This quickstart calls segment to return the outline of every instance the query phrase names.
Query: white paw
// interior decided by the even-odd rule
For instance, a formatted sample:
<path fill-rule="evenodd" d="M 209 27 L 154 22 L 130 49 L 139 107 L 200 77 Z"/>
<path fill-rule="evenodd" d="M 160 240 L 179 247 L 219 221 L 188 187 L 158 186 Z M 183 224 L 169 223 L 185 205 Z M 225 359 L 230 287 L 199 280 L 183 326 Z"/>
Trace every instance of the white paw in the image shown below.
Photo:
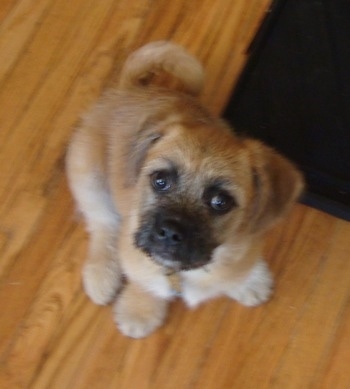
<path fill-rule="evenodd" d="M 111 302 L 115 297 L 119 288 L 121 287 L 122 279 L 121 273 L 118 264 L 95 264 L 87 263 L 84 267 L 82 277 L 83 275 L 83 283 L 85 292 L 94 303 L 100 305 L 105 305 Z"/>
<path fill-rule="evenodd" d="M 247 278 L 241 283 L 237 285 L 228 292 L 229 297 L 233 298 L 239 302 L 243 305 L 248 306 L 256 306 L 265 302 L 268 301 L 272 294 L 273 288 L 273 278 L 271 273 L 268 268 L 266 263 L 261 260 L 255 266 L 249 274 Z"/>
<path fill-rule="evenodd" d="M 132 302 L 128 297 L 126 298 L 122 294 L 116 303 L 114 311 L 115 316 L 115 320 L 120 331 L 125 335 L 134 338 L 142 338 L 147 336 L 153 332 L 164 323 L 167 312 L 167 303 L 165 300 L 161 300 L 157 298 L 151 302 L 147 297 L 145 302 L 142 298 Z"/>
<path fill-rule="evenodd" d="M 197 288 L 195 285 L 188 284 L 190 285 L 184 285 L 182 292 L 182 297 L 186 304 L 189 308 L 195 308 L 202 303 L 207 300 L 220 296 L 223 293 L 214 289 Z"/>
<path fill-rule="evenodd" d="M 146 318 L 141 315 L 137 315 L 136 313 L 127 312 L 120 313 L 120 311 L 117 315 L 117 324 L 120 331 L 126 336 L 131 337 L 136 339 L 145 337 L 149 335 L 162 325 L 164 320 L 164 315 L 154 315 L 156 316 Z"/>

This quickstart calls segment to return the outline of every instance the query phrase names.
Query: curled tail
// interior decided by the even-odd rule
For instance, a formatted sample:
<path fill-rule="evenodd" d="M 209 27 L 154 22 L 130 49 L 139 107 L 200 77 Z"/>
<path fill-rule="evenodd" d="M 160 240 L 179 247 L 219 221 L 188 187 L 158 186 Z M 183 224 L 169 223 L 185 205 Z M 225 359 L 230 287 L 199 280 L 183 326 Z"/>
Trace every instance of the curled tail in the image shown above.
<path fill-rule="evenodd" d="M 146 87 L 152 83 L 153 77 L 161 73 L 168 73 L 178 81 L 180 81 L 182 87 L 187 93 L 195 95 L 199 94 L 202 88 L 204 76 L 203 69 L 199 61 L 187 52 L 180 46 L 167 41 L 156 41 L 143 46 L 128 57 L 121 72 L 121 77 L 119 83 L 119 87 L 123 89 L 130 89 L 136 87 Z"/>

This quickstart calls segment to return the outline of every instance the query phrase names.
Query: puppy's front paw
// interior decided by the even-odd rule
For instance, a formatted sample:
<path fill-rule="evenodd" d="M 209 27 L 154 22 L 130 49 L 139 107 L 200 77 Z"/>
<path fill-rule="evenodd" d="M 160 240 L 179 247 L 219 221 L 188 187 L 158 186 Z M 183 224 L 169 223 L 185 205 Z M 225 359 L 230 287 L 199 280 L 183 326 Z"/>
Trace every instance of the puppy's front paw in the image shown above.
<path fill-rule="evenodd" d="M 248 276 L 241 284 L 237 285 L 228 293 L 229 297 L 233 298 L 239 302 L 243 305 L 248 306 L 256 306 L 265 302 L 271 297 L 273 286 L 273 278 L 271 273 L 268 268 L 266 263 L 262 260 L 257 263 Z"/>
<path fill-rule="evenodd" d="M 117 292 L 121 285 L 121 272 L 117 263 L 88 263 L 84 266 L 83 273 L 83 283 L 85 292 L 95 304 L 101 305 L 105 305 L 109 303 L 114 299 Z"/>
<path fill-rule="evenodd" d="M 167 301 L 154 296 L 142 291 L 133 285 L 128 285 L 117 301 L 115 307 L 115 320 L 121 332 L 125 335 L 134 338 L 141 338 L 150 334 L 163 324 L 167 311 Z"/>

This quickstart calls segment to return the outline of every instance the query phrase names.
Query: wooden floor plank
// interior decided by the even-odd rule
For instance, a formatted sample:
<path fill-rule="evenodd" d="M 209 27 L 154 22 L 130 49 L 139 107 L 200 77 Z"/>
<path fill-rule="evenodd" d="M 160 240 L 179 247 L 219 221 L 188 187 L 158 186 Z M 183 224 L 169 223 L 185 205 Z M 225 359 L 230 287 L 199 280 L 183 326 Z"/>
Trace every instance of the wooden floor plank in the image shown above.
<path fill-rule="evenodd" d="M 323 356 L 324 362 L 320 367 L 319 366 L 317 379 L 313 380 L 314 387 L 318 387 L 323 389 L 334 388 L 340 389 L 349 387 L 348 361 L 350 360 L 350 347 L 349 343 L 350 335 L 350 299 L 348 298 L 346 305 L 334 324 L 338 328 L 334 334 L 333 341 L 330 345 L 329 352 Z"/>
<path fill-rule="evenodd" d="M 307 312 L 311 325 L 306 325 L 304 330 L 315 329 L 308 338 L 306 333 L 299 337 L 305 344 L 313 342 L 311 349 L 319 349 L 319 363 L 310 383 L 310 386 L 326 388 L 345 388 L 350 386 L 349 374 L 346 367 L 346 363 L 350 360 L 350 300 L 349 291 L 350 269 L 350 262 L 345 258 L 350 258 L 350 247 L 349 243 L 350 235 L 350 223 L 342 221 L 338 221 L 337 231 L 333 239 L 332 245 L 324 266 L 322 272 L 323 277 L 319 279 L 315 293 L 314 309 Z M 299 376 L 300 381 L 307 373 L 300 369 Z M 293 360 L 288 363 L 294 367 L 297 363 Z M 319 312 L 313 312 L 317 309 Z"/>
<path fill-rule="evenodd" d="M 278 388 L 289 388 L 306 386 L 311 388 L 315 378 L 315 374 L 321 366 L 322 362 L 326 357 L 333 342 L 339 318 L 349 298 L 350 262 L 345 260 L 350 254 L 349 238 L 350 234 L 350 227 L 348 223 L 339 221 L 333 234 L 328 235 L 331 237 L 329 248 L 321 257 L 319 269 L 315 272 L 309 273 L 309 278 L 312 274 L 312 288 L 295 327 L 290 337 L 290 341 L 285 351 L 278 370 L 273 387 Z M 339 227 L 341 223 L 341 233 L 339 236 Z M 332 354 L 327 357 L 333 358 Z M 339 279 L 339 274 L 343 275 Z"/>
<path fill-rule="evenodd" d="M 0 361 L 2 361 L 8 356 L 8 346 L 14 344 L 13 336 L 15 336 L 17 327 L 21 324 L 26 312 L 30 310 L 31 306 L 35 299 L 37 292 L 45 278 L 49 267 L 53 265 L 57 252 L 69 233 L 72 229 L 72 222 L 64 211 L 67 206 L 72 203 L 67 198 L 65 189 L 60 191 L 57 195 L 52 198 L 44 212 L 41 219 L 33 229 L 32 233 L 32 237 L 13 260 L 12 266 L 6 275 L 0 286 L 0 301 L 4 302 L 2 309 L 0 348 Z"/>
<path fill-rule="evenodd" d="M 51 5 L 51 1 L 41 0 L 34 2 L 30 0 L 20 1 L 7 0 L 1 2 L 0 13 L 0 19 L 2 22 L 0 26 L 0 51 L 2 54 L 2 60 L 0 64 L 0 85 L 9 74 L 14 66 L 17 60 L 23 53 L 27 46 L 31 42 L 40 24 L 43 20 L 47 11 Z"/>

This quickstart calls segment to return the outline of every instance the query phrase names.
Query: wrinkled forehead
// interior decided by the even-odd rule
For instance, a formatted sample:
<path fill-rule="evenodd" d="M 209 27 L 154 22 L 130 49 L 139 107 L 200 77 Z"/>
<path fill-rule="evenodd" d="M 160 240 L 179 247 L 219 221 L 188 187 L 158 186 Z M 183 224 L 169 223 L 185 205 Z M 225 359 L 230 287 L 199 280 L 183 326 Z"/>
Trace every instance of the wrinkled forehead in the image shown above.
<path fill-rule="evenodd" d="M 150 151 L 144 167 L 147 171 L 162 170 L 175 170 L 178 174 L 191 180 L 203 182 L 207 185 L 221 180 L 227 186 L 232 186 L 241 185 L 248 177 L 250 169 L 249 162 L 249 156 L 246 149 L 241 142 L 230 135 L 222 131 L 218 131 L 214 128 L 196 128 L 192 130 L 188 130 L 178 126 L 170 131 L 158 142 L 154 145 Z"/>

